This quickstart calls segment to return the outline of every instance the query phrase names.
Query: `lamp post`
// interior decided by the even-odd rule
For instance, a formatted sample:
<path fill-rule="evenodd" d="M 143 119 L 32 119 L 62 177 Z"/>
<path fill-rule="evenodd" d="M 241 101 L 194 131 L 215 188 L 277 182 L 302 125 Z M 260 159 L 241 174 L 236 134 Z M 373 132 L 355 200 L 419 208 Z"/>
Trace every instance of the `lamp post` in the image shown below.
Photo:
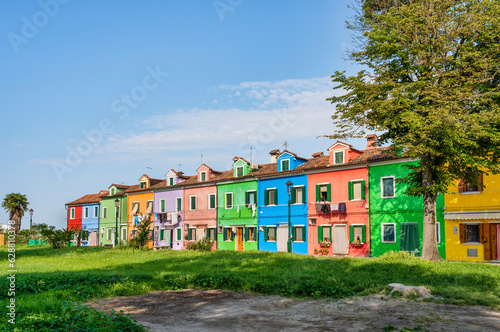
<path fill-rule="evenodd" d="M 32 236 L 32 218 L 34 210 L 32 209 L 29 210 L 30 218 L 30 240 Z"/>
<path fill-rule="evenodd" d="M 118 243 L 118 215 L 119 207 L 120 203 L 118 199 L 115 199 L 115 221 L 116 223 L 115 228 L 115 232 L 114 247 L 116 247 Z"/>
<path fill-rule="evenodd" d="M 287 183 L 286 182 L 288 197 L 288 235 L 287 250 L 289 253 L 292 252 L 292 245 L 291 236 L 292 238 L 291 231 L 291 192 L 293 185 L 293 184 L 289 179 Z"/>

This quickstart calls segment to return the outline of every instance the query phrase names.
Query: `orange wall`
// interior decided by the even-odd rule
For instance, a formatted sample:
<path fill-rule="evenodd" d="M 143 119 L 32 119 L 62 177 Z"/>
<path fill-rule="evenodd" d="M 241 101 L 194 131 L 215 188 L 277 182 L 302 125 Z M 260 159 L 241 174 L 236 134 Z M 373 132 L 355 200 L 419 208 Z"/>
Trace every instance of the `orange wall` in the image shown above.
<path fill-rule="evenodd" d="M 134 216 L 132 212 L 133 207 L 133 203 L 139 202 L 139 206 L 138 215 L 141 216 L 144 214 L 147 208 L 147 201 L 153 201 L 154 197 L 153 192 L 146 192 L 148 193 L 133 194 L 129 194 L 128 197 L 127 215 L 128 229 L 127 239 L 130 240 L 130 231 L 137 228 L 136 227 L 133 221 L 134 221 Z M 151 223 L 151 228 L 153 227 L 153 223 Z"/>

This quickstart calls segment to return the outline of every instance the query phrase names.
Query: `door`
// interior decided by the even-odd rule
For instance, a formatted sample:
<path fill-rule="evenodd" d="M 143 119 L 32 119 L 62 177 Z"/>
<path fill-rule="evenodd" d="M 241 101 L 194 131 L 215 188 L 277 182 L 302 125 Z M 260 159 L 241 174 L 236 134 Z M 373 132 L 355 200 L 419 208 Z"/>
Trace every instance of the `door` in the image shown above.
<path fill-rule="evenodd" d="M 277 227 L 276 242 L 277 240 L 277 251 L 280 252 L 287 252 L 287 244 L 289 235 L 288 232 L 288 226 L 284 225 L 282 225 Z"/>
<path fill-rule="evenodd" d="M 333 229 L 332 230 L 332 243 L 333 253 L 337 254 L 348 255 L 349 245 L 347 234 L 347 226 L 345 225 L 334 225 Z"/>
<path fill-rule="evenodd" d="M 200 227 L 196 228 L 196 240 L 198 241 L 204 239 L 206 235 L 206 228 L 204 227 Z"/>
<path fill-rule="evenodd" d="M 418 223 L 401 223 L 400 248 L 401 251 L 405 251 L 413 253 L 416 255 L 420 255 L 419 246 L 419 236 Z"/>
<path fill-rule="evenodd" d="M 484 260 L 494 260 L 498 259 L 498 243 L 497 224 L 482 224 L 483 230 L 482 238 L 484 249 Z"/>
<path fill-rule="evenodd" d="M 236 240 L 237 250 L 242 251 L 244 248 L 244 244 L 243 229 L 245 228 L 241 227 L 237 227 L 236 237 L 238 238 Z"/>
<path fill-rule="evenodd" d="M 171 247 L 172 230 L 173 229 L 165 229 L 163 230 L 165 235 L 164 240 L 165 245 L 169 247 Z"/>

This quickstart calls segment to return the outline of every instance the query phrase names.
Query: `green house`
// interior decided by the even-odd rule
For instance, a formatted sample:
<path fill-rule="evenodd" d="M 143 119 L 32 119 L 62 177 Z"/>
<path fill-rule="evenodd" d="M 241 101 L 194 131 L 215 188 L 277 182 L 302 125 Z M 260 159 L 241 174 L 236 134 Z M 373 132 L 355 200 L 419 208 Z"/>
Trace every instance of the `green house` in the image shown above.
<path fill-rule="evenodd" d="M 217 185 L 217 201 L 218 249 L 225 250 L 258 250 L 258 237 L 257 195 L 258 183 L 255 175 L 258 170 L 258 166 L 239 157 L 235 157 L 232 170 L 224 172 L 219 178 Z"/>
<path fill-rule="evenodd" d="M 369 162 L 369 205 L 371 248 L 370 256 L 377 257 L 389 251 L 408 251 L 420 256 L 422 248 L 423 222 L 423 198 L 405 195 L 408 184 L 398 183 L 397 180 L 406 176 L 410 170 L 406 165 L 417 165 L 418 161 L 407 159 L 388 159 L 388 160 Z M 445 258 L 444 216 L 444 195 L 438 195 L 436 209 L 436 226 L 438 249 L 441 257 Z"/>
<path fill-rule="evenodd" d="M 125 191 L 131 187 L 127 185 L 113 184 L 109 187 L 108 195 L 101 198 L 100 220 L 99 241 L 99 245 L 104 246 L 113 246 L 114 244 L 116 224 L 118 223 L 118 231 L 119 237 L 117 242 L 120 243 L 126 242 L 127 238 L 127 208 L 128 198 Z M 116 201 L 118 198 L 118 208 L 115 207 Z"/>

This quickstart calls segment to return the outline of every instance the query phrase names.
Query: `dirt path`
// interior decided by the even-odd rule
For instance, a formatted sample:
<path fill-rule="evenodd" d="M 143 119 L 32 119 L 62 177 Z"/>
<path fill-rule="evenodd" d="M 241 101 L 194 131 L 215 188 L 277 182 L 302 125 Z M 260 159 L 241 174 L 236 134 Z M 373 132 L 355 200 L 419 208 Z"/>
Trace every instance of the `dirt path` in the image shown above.
<path fill-rule="evenodd" d="M 261 296 L 248 293 L 239 293 L 216 290 L 184 290 L 182 291 L 154 292 L 138 296 L 121 297 L 99 300 L 88 303 L 99 310 L 108 312 L 112 309 L 129 313 L 137 319 L 139 323 L 150 328 L 150 331 L 393 331 L 399 331 L 404 328 L 421 331 L 500 331 L 500 311 L 482 307 L 470 307 L 393 299 L 379 295 L 367 297 L 358 297 L 336 301 L 293 299 L 276 296 Z"/>

